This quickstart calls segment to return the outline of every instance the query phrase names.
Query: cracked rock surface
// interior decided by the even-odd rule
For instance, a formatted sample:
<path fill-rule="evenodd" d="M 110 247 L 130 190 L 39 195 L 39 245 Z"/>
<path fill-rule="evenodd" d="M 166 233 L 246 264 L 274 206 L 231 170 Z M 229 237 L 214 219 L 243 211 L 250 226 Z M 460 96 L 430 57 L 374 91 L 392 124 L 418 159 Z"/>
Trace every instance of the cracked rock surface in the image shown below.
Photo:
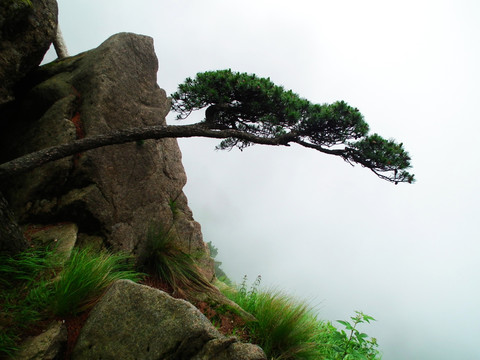
<path fill-rule="evenodd" d="M 78 224 L 80 236 L 101 236 L 108 249 L 128 251 L 141 259 L 145 252 L 147 234 L 152 225 L 159 226 L 175 235 L 176 247 L 188 253 L 205 254 L 201 261 L 208 278 L 213 278 L 213 262 L 210 258 L 202 237 L 200 225 L 194 220 L 183 190 L 187 178 L 181 161 L 181 154 L 176 139 L 161 139 L 105 147 L 81 153 L 41 166 L 0 186 L 18 219 L 19 224 L 66 221 Z M 170 109 L 170 103 L 164 91 L 157 84 L 158 61 L 154 51 L 152 38 L 130 33 L 121 33 L 112 36 L 96 49 L 44 65 L 29 76 L 16 100 L 0 111 L 0 118 L 7 120 L 0 134 L 0 163 L 46 147 L 70 142 L 76 139 L 132 127 L 166 124 L 165 117 Z"/>
<path fill-rule="evenodd" d="M 192 305 L 184 300 L 174 299 L 164 292 L 126 280 L 120 280 L 113 284 L 92 311 L 80 335 L 72 356 L 73 360 L 118 359 L 122 360 L 145 359 L 158 359 L 174 360 L 178 359 L 213 360 L 266 360 L 265 354 L 258 346 L 238 342 L 236 338 L 226 337 L 219 333 L 203 314 Z"/>

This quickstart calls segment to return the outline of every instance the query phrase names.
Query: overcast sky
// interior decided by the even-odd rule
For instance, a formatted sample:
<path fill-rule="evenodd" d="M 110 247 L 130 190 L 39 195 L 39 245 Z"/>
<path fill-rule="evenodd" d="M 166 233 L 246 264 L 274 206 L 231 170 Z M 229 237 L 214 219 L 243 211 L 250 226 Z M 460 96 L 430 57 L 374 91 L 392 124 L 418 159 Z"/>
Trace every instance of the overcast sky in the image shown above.
<path fill-rule="evenodd" d="M 420 359 L 425 360 L 480 359 L 480 223 L 478 179 L 480 175 L 478 135 L 480 131 L 479 113 L 480 87 L 480 3 L 476 0 L 404 0 L 268 1 L 186 0 L 59 0 L 60 24 L 71 55 L 93 48 L 115 33 L 127 31 L 153 36 L 159 61 L 158 84 L 170 94 L 187 77 L 206 70 L 229 69 L 265 76 L 315 103 L 344 100 L 361 111 L 373 132 L 402 142 L 411 155 L 417 183 L 394 185 L 381 180 L 366 168 L 348 166 L 343 160 L 298 147 L 285 148 L 254 146 L 243 151 L 214 152 L 217 141 L 207 139 L 179 140 L 188 180 L 185 190 L 196 220 L 201 223 L 205 241 L 212 241 L 219 249 L 218 257 L 228 275 L 239 283 L 245 273 L 252 280 L 261 273 L 265 286 L 275 286 L 316 305 L 321 318 L 334 321 L 347 318 L 360 309 L 379 320 L 361 330 L 377 338 L 386 360 Z"/>

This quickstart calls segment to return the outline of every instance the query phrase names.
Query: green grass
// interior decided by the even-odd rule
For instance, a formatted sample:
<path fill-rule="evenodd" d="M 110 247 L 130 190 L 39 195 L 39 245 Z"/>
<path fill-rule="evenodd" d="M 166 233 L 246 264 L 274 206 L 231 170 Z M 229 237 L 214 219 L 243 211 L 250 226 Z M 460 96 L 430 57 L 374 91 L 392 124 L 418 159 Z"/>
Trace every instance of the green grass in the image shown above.
<path fill-rule="evenodd" d="M 223 292 L 228 297 L 256 318 L 256 322 L 247 323 L 247 328 L 253 342 L 259 345 L 265 352 L 268 359 L 279 360 L 302 360 L 325 359 L 333 360 L 360 359 L 380 359 L 375 338 L 370 340 L 367 335 L 359 332 L 356 328 L 358 324 L 372 320 L 368 315 L 358 312 L 356 317 L 352 317 L 353 324 L 343 321 L 339 322 L 346 327 L 347 332 L 337 329 L 329 322 L 325 322 L 318 319 L 313 308 L 306 303 L 295 299 L 279 291 L 273 290 L 259 290 L 260 277 L 255 281 L 250 290 L 246 289 L 246 276 L 240 287 Z"/>
<path fill-rule="evenodd" d="M 58 259 L 53 251 L 47 248 L 41 248 L 39 249 L 30 249 L 13 257 L 7 256 L 0 256 L 0 355 L 11 355 L 16 351 L 19 335 L 33 324 L 44 317 L 45 309 L 36 302 L 36 298 L 44 298 L 48 291 L 45 279 L 50 278 L 55 275 L 55 270 L 58 263 Z"/>
<path fill-rule="evenodd" d="M 152 228 L 149 233 L 148 240 L 147 258 L 145 260 L 144 267 L 145 271 L 151 274 L 155 274 L 160 279 L 168 284 L 174 292 L 181 294 L 192 292 L 208 292 L 213 290 L 213 287 L 203 274 L 202 270 L 197 264 L 193 256 L 181 250 L 176 246 L 169 233 L 160 228 Z"/>
<path fill-rule="evenodd" d="M 55 252 L 47 247 L 41 248 L 31 248 L 23 252 L 12 257 L 7 255 L 0 256 L 0 284 L 3 286 L 10 286 L 19 282 L 26 282 L 26 286 L 47 270 L 52 270 L 57 265 L 59 260 L 55 255 Z"/>
<path fill-rule="evenodd" d="M 95 252 L 90 249 L 74 249 L 70 257 L 60 275 L 59 280 L 54 283 L 53 290 L 50 299 L 52 312 L 57 315 L 76 314 L 83 311 L 105 291 L 105 289 L 115 281 L 121 279 L 127 279 L 135 281 L 139 280 L 141 275 L 139 273 L 129 269 L 128 261 L 130 256 L 123 254 L 114 254 L 106 252 Z"/>
<path fill-rule="evenodd" d="M 13 329 L 2 329 L 2 331 L 0 331 L 0 358 L 2 355 L 10 357 L 14 355 L 14 353 L 18 350 L 17 343 L 19 340 L 19 338 Z"/>
<path fill-rule="evenodd" d="M 0 357 L 12 355 L 17 349 L 18 343 L 22 334 L 27 329 L 34 327 L 38 321 L 52 319 L 56 316 L 61 316 L 69 314 L 76 314 L 88 308 L 112 282 L 118 279 L 127 279 L 136 280 L 141 275 L 131 270 L 128 261 L 128 256 L 121 254 L 113 254 L 105 252 L 96 253 L 89 249 L 74 249 L 69 259 L 65 262 L 53 249 L 45 248 L 32 248 L 14 257 L 0 256 Z"/>
<path fill-rule="evenodd" d="M 56 316 L 74 315 L 91 307 L 111 283 L 118 279 L 138 280 L 143 275 L 134 271 L 128 255 L 94 251 L 90 249 L 74 249 L 67 261 L 58 256 L 54 249 L 44 248 L 33 248 L 14 257 L 0 256 L 0 358 L 14 354 L 22 334 L 40 320 L 52 319 Z M 279 291 L 258 289 L 261 280 L 259 276 L 248 291 L 245 278 L 240 287 L 224 291 L 226 295 L 258 320 L 246 323 L 250 340 L 263 348 L 270 360 L 301 360 L 320 359 L 339 360 L 358 359 L 367 360 L 380 359 L 376 340 L 357 330 L 361 324 L 375 320 L 359 311 L 348 321 L 337 321 L 345 329 L 338 329 L 330 323 L 319 320 L 312 307 Z M 212 291 L 212 286 L 204 276 L 192 256 L 176 248 L 167 233 L 156 230 L 149 235 L 149 256 L 145 265 L 177 291 Z"/>
<path fill-rule="evenodd" d="M 313 311 L 307 304 L 298 301 L 279 291 L 258 291 L 257 287 L 261 281 L 259 276 L 250 291 L 246 291 L 245 280 L 238 291 L 226 292 L 227 296 L 256 318 L 257 322 L 248 323 L 248 327 L 253 342 L 257 343 L 265 352 L 269 359 L 285 360 L 296 359 L 318 359 L 319 354 L 315 340 L 318 334 L 318 321 Z"/>

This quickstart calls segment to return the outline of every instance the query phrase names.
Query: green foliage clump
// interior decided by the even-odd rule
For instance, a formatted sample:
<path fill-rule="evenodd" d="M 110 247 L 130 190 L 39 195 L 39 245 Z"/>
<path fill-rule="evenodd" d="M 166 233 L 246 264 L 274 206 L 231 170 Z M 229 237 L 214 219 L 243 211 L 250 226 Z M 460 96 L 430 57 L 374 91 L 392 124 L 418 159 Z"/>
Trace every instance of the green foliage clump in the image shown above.
<path fill-rule="evenodd" d="M 54 269 L 59 263 L 59 258 L 56 256 L 54 251 L 47 247 L 42 247 L 40 248 L 30 248 L 25 251 L 13 256 L 7 255 L 0 256 L 0 285 L 2 288 L 7 287 L 14 286 L 19 283 L 24 283 L 24 286 L 27 287 L 32 284 L 35 280 L 47 271 Z"/>
<path fill-rule="evenodd" d="M 252 315 L 258 320 L 247 324 L 252 338 L 251 341 L 261 346 L 269 359 L 283 359 L 287 360 L 300 359 L 318 359 L 319 354 L 315 340 L 318 335 L 318 322 L 311 308 L 307 305 L 277 291 L 258 291 L 261 277 L 258 277 L 248 292 L 246 288 L 246 277 L 237 291 L 226 292 L 227 296 Z"/>
<path fill-rule="evenodd" d="M 249 134 L 248 138 L 231 136 L 222 141 L 217 148 L 221 149 L 244 148 L 257 142 L 262 143 L 261 139 L 276 140 L 268 144 L 287 145 L 291 142 L 329 154 L 339 156 L 351 164 L 356 163 L 368 168 L 381 178 L 395 183 L 402 182 L 414 182 L 414 176 L 405 170 L 411 167 L 410 158 L 402 143 L 397 143 L 393 140 L 386 140 L 377 135 L 368 136 L 369 127 L 358 109 L 350 106 L 345 101 L 338 101 L 331 104 L 314 104 L 291 91 L 275 84 L 268 78 L 260 78 L 253 74 L 233 72 L 230 69 L 198 73 L 194 79 L 188 78 L 178 87 L 178 91 L 172 94 L 172 109 L 178 113 L 177 120 L 185 119 L 193 111 L 206 108 L 204 125 L 215 130 L 235 130 L 239 134 Z"/>
<path fill-rule="evenodd" d="M 115 254 L 107 252 L 95 252 L 88 248 L 86 249 L 74 249 L 59 276 L 59 280 L 55 282 L 50 299 L 52 312 L 58 315 L 76 314 L 85 310 L 115 281 L 121 279 L 125 279 L 136 281 L 140 280 L 141 274 L 132 270 L 132 266 L 129 255 L 119 253 Z"/>
<path fill-rule="evenodd" d="M 228 70 L 199 73 L 195 79 L 187 78 L 184 84 L 180 84 L 178 92 L 172 94 L 173 104 L 173 110 L 180 112 L 176 119 L 184 119 L 193 111 L 212 105 L 225 105 L 222 110 L 222 118 L 224 123 L 238 123 L 241 129 L 248 130 L 255 130 L 272 131 L 276 125 L 284 126 L 295 125 L 299 116 L 309 107 L 309 101 L 300 98 L 291 91 L 285 91 L 282 86 L 277 86 L 267 78 L 260 78 L 254 75 L 243 73 L 236 73 Z"/>
<path fill-rule="evenodd" d="M 104 252 L 96 253 L 89 249 L 73 249 L 70 257 L 67 261 L 53 248 L 45 247 L 41 248 L 31 248 L 15 256 L 0 256 L 0 357 L 14 354 L 17 349 L 17 344 L 22 333 L 40 320 L 64 315 L 75 314 L 87 309 L 114 280 L 121 279 L 136 280 L 142 275 L 133 271 L 127 255 Z"/>
<path fill-rule="evenodd" d="M 190 291 L 199 292 L 212 291 L 213 287 L 203 274 L 202 270 L 197 264 L 194 258 L 191 254 L 186 253 L 177 247 L 168 231 L 165 231 L 160 227 L 150 229 L 148 236 L 148 241 L 147 256 L 144 261 L 144 268 L 146 272 L 155 274 L 161 280 L 167 283 L 175 293 L 183 294 Z"/>
<path fill-rule="evenodd" d="M 335 360 L 346 360 L 350 359 L 361 360 L 371 360 L 382 359 L 378 350 L 378 344 L 376 338 L 371 338 L 366 334 L 361 332 L 357 329 L 357 325 L 364 323 L 369 323 L 376 320 L 374 318 L 359 311 L 355 311 L 356 315 L 351 317 L 352 323 L 347 321 L 337 320 L 346 329 L 338 329 L 329 322 L 325 324 L 325 331 L 321 332 L 317 340 L 319 343 L 329 345 L 321 347 L 323 358 Z"/>
<path fill-rule="evenodd" d="M 59 261 L 54 252 L 47 248 L 31 249 L 11 257 L 7 255 L 0 256 L 0 357 L 13 355 L 17 348 L 17 344 L 20 339 L 20 334 L 45 316 L 46 311 L 44 299 L 49 295 L 48 280 L 55 276 Z"/>
<path fill-rule="evenodd" d="M 226 296 L 255 317 L 257 321 L 246 324 L 252 341 L 262 347 L 269 359 L 278 360 L 292 360 L 327 359 L 331 360 L 364 359 L 369 360 L 380 359 L 376 339 L 368 339 L 368 335 L 358 332 L 357 325 L 364 322 L 370 322 L 373 318 L 360 312 L 353 318 L 353 325 L 346 321 L 338 321 L 345 326 L 347 331 L 337 329 L 329 322 L 324 322 L 318 319 L 311 307 L 304 302 L 298 301 L 280 291 L 259 291 L 259 287 L 261 279 L 259 276 L 248 291 L 246 284 L 246 276 L 238 289 L 231 289 L 224 292 Z"/>

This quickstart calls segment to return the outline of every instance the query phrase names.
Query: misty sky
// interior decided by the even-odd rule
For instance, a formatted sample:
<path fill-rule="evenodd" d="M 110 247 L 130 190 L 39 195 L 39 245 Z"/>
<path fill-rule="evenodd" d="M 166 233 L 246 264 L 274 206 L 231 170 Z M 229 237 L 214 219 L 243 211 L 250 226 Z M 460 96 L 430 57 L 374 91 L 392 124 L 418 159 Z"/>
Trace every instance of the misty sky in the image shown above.
<path fill-rule="evenodd" d="M 237 283 L 245 273 L 252 282 L 261 273 L 264 286 L 275 286 L 316 305 L 321 318 L 330 320 L 345 319 L 360 309 L 379 321 L 361 329 L 378 339 L 385 360 L 423 359 L 480 359 L 480 286 L 479 162 L 480 38 L 480 2 L 473 0 L 398 1 L 378 0 L 297 1 L 157 0 L 59 0 L 60 24 L 71 55 L 96 47 L 114 33 L 126 31 L 153 36 L 159 61 L 158 84 L 170 94 L 187 77 L 206 70 L 229 69 L 265 76 L 315 103 L 344 100 L 361 111 L 373 132 L 402 142 L 411 156 L 417 183 L 394 185 L 379 179 L 368 170 L 299 146 L 288 148 L 257 146 L 241 151 L 221 152 L 213 150 L 218 141 L 207 139 L 179 140 L 188 180 L 185 190 L 196 220 L 201 223 L 205 241 L 212 241 L 218 248 L 224 271 Z M 202 113 L 191 117 L 201 121 Z M 167 121 L 174 123 L 172 114 Z"/>

